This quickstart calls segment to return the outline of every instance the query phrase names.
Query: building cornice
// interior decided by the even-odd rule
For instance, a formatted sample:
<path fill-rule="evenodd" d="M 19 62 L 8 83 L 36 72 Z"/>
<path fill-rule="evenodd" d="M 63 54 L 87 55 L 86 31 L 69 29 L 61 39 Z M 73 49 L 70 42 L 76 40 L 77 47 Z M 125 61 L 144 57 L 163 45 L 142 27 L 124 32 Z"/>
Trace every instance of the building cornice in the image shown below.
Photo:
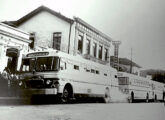
<path fill-rule="evenodd" d="M 0 29 L 0 34 L 10 37 L 15 39 L 20 40 L 27 43 L 31 43 L 32 41 L 28 39 L 24 38 L 14 34 L 1 30 Z"/>
<path fill-rule="evenodd" d="M 77 17 L 74 17 L 75 22 L 76 22 L 86 27 L 92 31 L 96 33 L 96 34 L 101 36 L 110 42 L 112 41 L 112 38 L 111 38 L 97 29 L 92 26 L 86 22 L 81 19 Z"/>
<path fill-rule="evenodd" d="M 13 30 L 18 32 L 22 34 L 24 34 L 28 36 L 29 36 L 29 33 L 21 30 L 14 27 L 12 27 L 3 23 L 0 23 L 0 26 L 3 26 L 5 28 Z M 3 29 L 4 28 L 2 28 L 2 29 Z"/>

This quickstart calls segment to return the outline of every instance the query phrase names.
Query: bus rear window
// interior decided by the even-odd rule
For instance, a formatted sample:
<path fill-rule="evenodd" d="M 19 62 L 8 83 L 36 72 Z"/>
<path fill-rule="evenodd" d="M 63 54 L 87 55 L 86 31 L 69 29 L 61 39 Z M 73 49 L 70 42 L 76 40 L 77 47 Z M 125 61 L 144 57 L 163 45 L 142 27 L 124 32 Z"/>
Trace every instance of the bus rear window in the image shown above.
<path fill-rule="evenodd" d="M 129 83 L 128 77 L 118 77 L 119 85 L 128 85 Z"/>

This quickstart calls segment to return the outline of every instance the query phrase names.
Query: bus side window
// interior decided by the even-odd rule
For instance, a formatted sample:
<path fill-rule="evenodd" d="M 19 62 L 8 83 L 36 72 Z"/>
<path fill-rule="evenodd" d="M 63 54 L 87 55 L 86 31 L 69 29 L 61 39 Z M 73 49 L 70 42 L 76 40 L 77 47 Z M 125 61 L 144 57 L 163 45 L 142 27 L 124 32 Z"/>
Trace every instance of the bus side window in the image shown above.
<path fill-rule="evenodd" d="M 90 69 L 86 68 L 83 69 L 87 72 L 90 72 Z"/>
<path fill-rule="evenodd" d="M 75 65 L 74 64 L 74 69 L 77 70 L 79 70 L 79 66 Z"/>
<path fill-rule="evenodd" d="M 107 76 L 106 72 L 105 74 L 104 72 L 104 76 Z"/>
<path fill-rule="evenodd" d="M 95 70 L 93 69 L 91 69 L 91 73 L 95 73 Z"/>
<path fill-rule="evenodd" d="M 100 73 L 97 69 L 96 72 L 96 74 L 99 74 Z"/>

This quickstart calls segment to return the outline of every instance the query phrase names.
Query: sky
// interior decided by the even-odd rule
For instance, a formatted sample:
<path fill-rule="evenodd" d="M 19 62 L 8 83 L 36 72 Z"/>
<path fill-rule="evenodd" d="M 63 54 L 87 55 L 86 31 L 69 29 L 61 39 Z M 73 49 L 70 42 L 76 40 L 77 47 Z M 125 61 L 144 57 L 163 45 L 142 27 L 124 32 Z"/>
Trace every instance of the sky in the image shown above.
<path fill-rule="evenodd" d="M 38 7 L 42 5 L 46 6 L 66 16 L 66 17 L 73 18 L 73 16 L 79 17 L 96 28 L 104 33 L 110 37 L 115 41 L 121 41 L 122 43 L 119 48 L 119 57 L 123 57 L 131 59 L 131 47 L 132 49 L 132 60 L 141 66 L 145 69 L 161 69 L 165 70 L 165 10 L 165 0 L 0 0 L 0 21 L 5 21 L 16 20 L 22 17 Z"/>

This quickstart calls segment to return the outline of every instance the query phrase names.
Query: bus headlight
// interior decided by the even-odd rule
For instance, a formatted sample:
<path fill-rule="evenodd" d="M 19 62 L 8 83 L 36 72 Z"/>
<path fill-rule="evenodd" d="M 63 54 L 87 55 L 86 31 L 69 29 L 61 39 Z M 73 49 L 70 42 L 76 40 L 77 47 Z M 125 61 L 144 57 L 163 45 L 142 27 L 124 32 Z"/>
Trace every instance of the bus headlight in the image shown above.
<path fill-rule="evenodd" d="M 21 86 L 23 85 L 23 82 L 21 81 L 19 81 L 18 85 Z"/>
<path fill-rule="evenodd" d="M 49 85 L 53 82 L 51 80 L 46 80 L 46 85 Z"/>

